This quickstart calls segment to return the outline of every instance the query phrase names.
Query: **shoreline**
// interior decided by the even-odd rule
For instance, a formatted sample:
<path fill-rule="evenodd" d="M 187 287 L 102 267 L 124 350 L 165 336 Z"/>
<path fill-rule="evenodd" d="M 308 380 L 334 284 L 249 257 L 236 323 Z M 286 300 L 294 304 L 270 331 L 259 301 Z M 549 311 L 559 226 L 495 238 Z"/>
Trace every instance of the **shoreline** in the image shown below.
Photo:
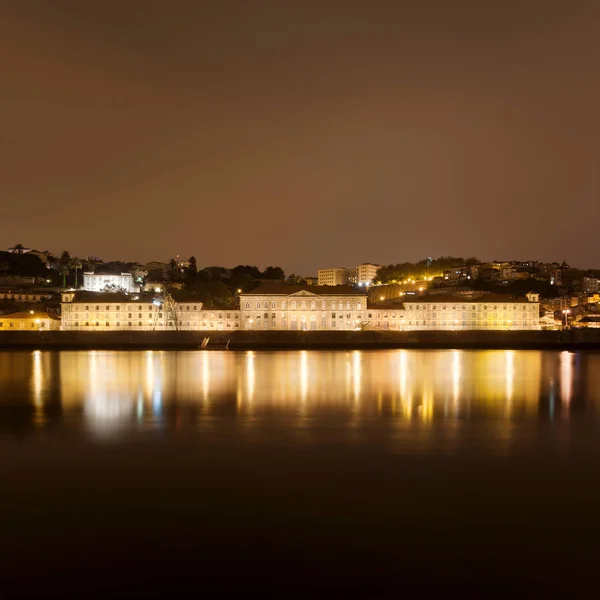
<path fill-rule="evenodd" d="M 103 332 L 26 332 L 22 331 L 0 332 L 0 350 L 197 350 L 204 338 L 209 336 L 211 344 L 225 345 L 229 339 L 229 351 L 263 350 L 320 350 L 444 349 L 547 350 L 600 350 L 600 329 L 589 330 L 549 331 L 429 331 L 403 332 L 375 331 L 307 331 L 221 331 Z"/>

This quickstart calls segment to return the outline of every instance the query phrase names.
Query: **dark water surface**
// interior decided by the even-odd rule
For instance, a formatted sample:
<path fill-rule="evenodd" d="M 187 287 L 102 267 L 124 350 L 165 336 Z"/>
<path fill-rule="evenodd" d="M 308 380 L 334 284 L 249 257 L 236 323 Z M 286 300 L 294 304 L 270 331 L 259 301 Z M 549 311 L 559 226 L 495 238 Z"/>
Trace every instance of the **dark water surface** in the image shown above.
<path fill-rule="evenodd" d="M 600 546 L 600 354 L 527 351 L 394 351 L 352 352 L 0 352 L 0 593 L 43 594 L 172 594 L 188 586 L 190 596 L 259 592 L 269 596 L 398 597 L 409 591 L 456 586 L 477 596 L 505 590 L 567 592 L 598 589 Z"/>

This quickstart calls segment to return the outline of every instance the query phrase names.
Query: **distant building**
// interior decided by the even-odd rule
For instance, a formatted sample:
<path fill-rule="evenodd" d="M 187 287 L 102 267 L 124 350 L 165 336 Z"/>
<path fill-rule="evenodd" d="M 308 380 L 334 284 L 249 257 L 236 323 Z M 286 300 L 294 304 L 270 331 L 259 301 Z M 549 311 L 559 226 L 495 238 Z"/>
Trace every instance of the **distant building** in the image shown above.
<path fill-rule="evenodd" d="M 555 269 L 551 271 L 550 270 L 549 279 L 549 283 L 552 285 L 558 286 L 562 286 L 562 270 L 560 269 Z"/>
<path fill-rule="evenodd" d="M 113 274 L 109 273 L 104 274 L 92 272 L 85 272 L 83 276 L 83 290 L 93 292 L 116 291 L 122 291 L 130 293 L 138 291 L 139 286 L 135 285 L 132 274 L 128 273 Z"/>
<path fill-rule="evenodd" d="M 363 263 L 354 268 L 349 269 L 342 267 L 327 269 L 322 269 L 318 271 L 318 285 L 350 285 L 357 284 L 363 286 L 372 284 L 376 277 L 377 271 L 381 266 L 369 263 Z"/>
<path fill-rule="evenodd" d="M 582 281 L 582 291 L 587 294 L 591 293 L 594 294 L 600 292 L 600 279 L 596 278 L 588 277 L 584 277 Z"/>
<path fill-rule="evenodd" d="M 348 269 L 341 267 L 337 268 L 325 269 L 318 270 L 318 286 L 328 286 L 347 285 L 356 281 L 356 271 L 352 269 Z"/>
<path fill-rule="evenodd" d="M 369 263 L 362 263 L 356 268 L 357 274 L 357 283 L 362 286 L 367 285 L 371 285 L 376 278 L 377 272 L 381 266 Z"/>
<path fill-rule="evenodd" d="M 8 315 L 0 316 L 0 331 L 50 331 L 59 330 L 61 321 L 59 317 L 50 314 L 46 312 L 36 311 L 26 311 L 13 313 Z"/>
<path fill-rule="evenodd" d="M 57 290 L 32 290 L 28 289 L 24 290 L 16 290 L 11 289 L 7 290 L 0 290 L 0 300 L 19 302 L 38 302 L 51 297 L 55 294 Z"/>

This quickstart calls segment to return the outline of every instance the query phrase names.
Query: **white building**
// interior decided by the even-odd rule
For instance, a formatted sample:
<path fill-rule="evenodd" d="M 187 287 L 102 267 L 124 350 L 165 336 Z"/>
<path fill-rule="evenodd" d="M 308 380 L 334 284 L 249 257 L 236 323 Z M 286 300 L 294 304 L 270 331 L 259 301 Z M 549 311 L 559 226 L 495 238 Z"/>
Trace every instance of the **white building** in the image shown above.
<path fill-rule="evenodd" d="M 362 286 L 367 285 L 371 285 L 376 278 L 377 271 L 382 266 L 369 263 L 362 263 L 356 268 L 357 274 L 357 283 Z"/>
<path fill-rule="evenodd" d="M 341 267 L 337 268 L 325 269 L 318 270 L 318 286 L 329 286 L 346 285 L 356 283 L 357 275 L 356 269 L 348 269 Z"/>
<path fill-rule="evenodd" d="M 200 330 L 206 328 L 202 324 L 208 319 L 201 302 L 176 302 L 172 311 L 162 299 L 151 294 L 130 295 L 122 293 L 83 292 L 63 293 L 61 331 L 129 331 Z"/>
<path fill-rule="evenodd" d="M 119 291 L 131 293 L 138 291 L 139 286 L 135 285 L 133 277 L 131 273 L 112 274 L 108 273 L 104 274 L 92 272 L 85 272 L 83 275 L 83 290 L 93 292 L 115 291 Z"/>
<path fill-rule="evenodd" d="M 417 297 L 399 304 L 391 304 L 367 310 L 367 322 L 366 329 L 383 330 L 405 330 L 409 331 L 424 330 L 540 330 L 539 298 L 530 295 L 531 300 L 512 300 L 500 295 L 488 295 L 476 298 L 464 299 L 453 296 L 431 296 Z"/>
<path fill-rule="evenodd" d="M 240 295 L 241 317 L 241 328 L 248 330 L 351 330 L 357 329 L 366 316 L 367 295 L 347 286 L 337 286 L 333 287 L 277 284 L 265 284 L 249 292 Z"/>

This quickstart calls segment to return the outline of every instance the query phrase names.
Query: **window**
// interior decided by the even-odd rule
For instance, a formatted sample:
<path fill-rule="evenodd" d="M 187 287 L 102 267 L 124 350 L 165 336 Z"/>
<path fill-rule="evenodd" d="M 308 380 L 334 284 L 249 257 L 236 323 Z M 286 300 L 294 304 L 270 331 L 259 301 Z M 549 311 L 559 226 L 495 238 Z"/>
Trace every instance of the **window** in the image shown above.
<path fill-rule="evenodd" d="M 130 312 L 128 315 L 129 320 L 130 319 L 132 318 L 132 314 Z"/>
<path fill-rule="evenodd" d="M 346 309 L 347 311 L 351 310 L 351 305 L 349 301 L 347 301 L 346 304 Z"/>
<path fill-rule="evenodd" d="M 118 327 L 120 327 L 120 322 L 117 322 L 116 325 Z"/>
<path fill-rule="evenodd" d="M 301 303 L 301 310 L 305 310 L 307 307 L 306 301 L 302 300 Z"/>
<path fill-rule="evenodd" d="M 316 310 L 316 303 L 315 301 L 311 301 L 310 308 L 312 310 Z"/>
<path fill-rule="evenodd" d="M 257 301 L 256 304 L 256 309 L 259 310 L 260 310 L 261 306 L 261 305 L 260 301 Z"/>
<path fill-rule="evenodd" d="M 138 326 L 142 326 L 142 322 L 140 322 L 139 321 Z"/>
<path fill-rule="evenodd" d="M 106 321 L 105 326 L 108 327 L 109 325 L 108 321 L 107 323 Z"/>
<path fill-rule="evenodd" d="M 89 322 L 87 322 L 86 321 L 85 326 L 89 326 Z"/>
<path fill-rule="evenodd" d="M 267 312 L 264 313 L 264 318 L 267 319 L 268 319 L 268 315 L 269 316 Z"/>
<path fill-rule="evenodd" d="M 138 316 L 138 318 L 142 319 L 140 318 L 142 318 L 142 314 L 140 313 Z"/>
<path fill-rule="evenodd" d="M 94 310 L 99 311 L 99 306 L 96 306 L 96 309 Z"/>
<path fill-rule="evenodd" d="M 96 322 L 96 326 L 98 327 L 99 326 L 99 322 Z"/>
<path fill-rule="evenodd" d="M 336 314 L 334 311 L 332 314 L 332 318 L 334 319 L 336 318 Z"/>
<path fill-rule="evenodd" d="M 248 310 L 250 309 L 250 303 L 251 302 L 247 301 L 245 303 L 245 309 Z"/>
<path fill-rule="evenodd" d="M 118 311 L 120 310 L 120 306 L 118 304 L 116 307 L 117 312 Z"/>
<path fill-rule="evenodd" d="M 296 301 L 292 301 L 291 306 L 291 310 L 296 310 L 296 308 L 297 304 Z"/>
<path fill-rule="evenodd" d="M 359 302 L 357 302 L 357 309 L 358 311 L 362 310 L 362 304 L 359 300 Z"/>
<path fill-rule="evenodd" d="M 88 311 L 89 311 L 89 305 L 86 305 L 85 310 Z"/>
<path fill-rule="evenodd" d="M 272 319 L 276 319 L 276 313 L 272 313 Z"/>
<path fill-rule="evenodd" d="M 326 302 L 324 301 L 322 301 L 321 306 L 322 310 L 325 311 L 326 309 Z"/>

